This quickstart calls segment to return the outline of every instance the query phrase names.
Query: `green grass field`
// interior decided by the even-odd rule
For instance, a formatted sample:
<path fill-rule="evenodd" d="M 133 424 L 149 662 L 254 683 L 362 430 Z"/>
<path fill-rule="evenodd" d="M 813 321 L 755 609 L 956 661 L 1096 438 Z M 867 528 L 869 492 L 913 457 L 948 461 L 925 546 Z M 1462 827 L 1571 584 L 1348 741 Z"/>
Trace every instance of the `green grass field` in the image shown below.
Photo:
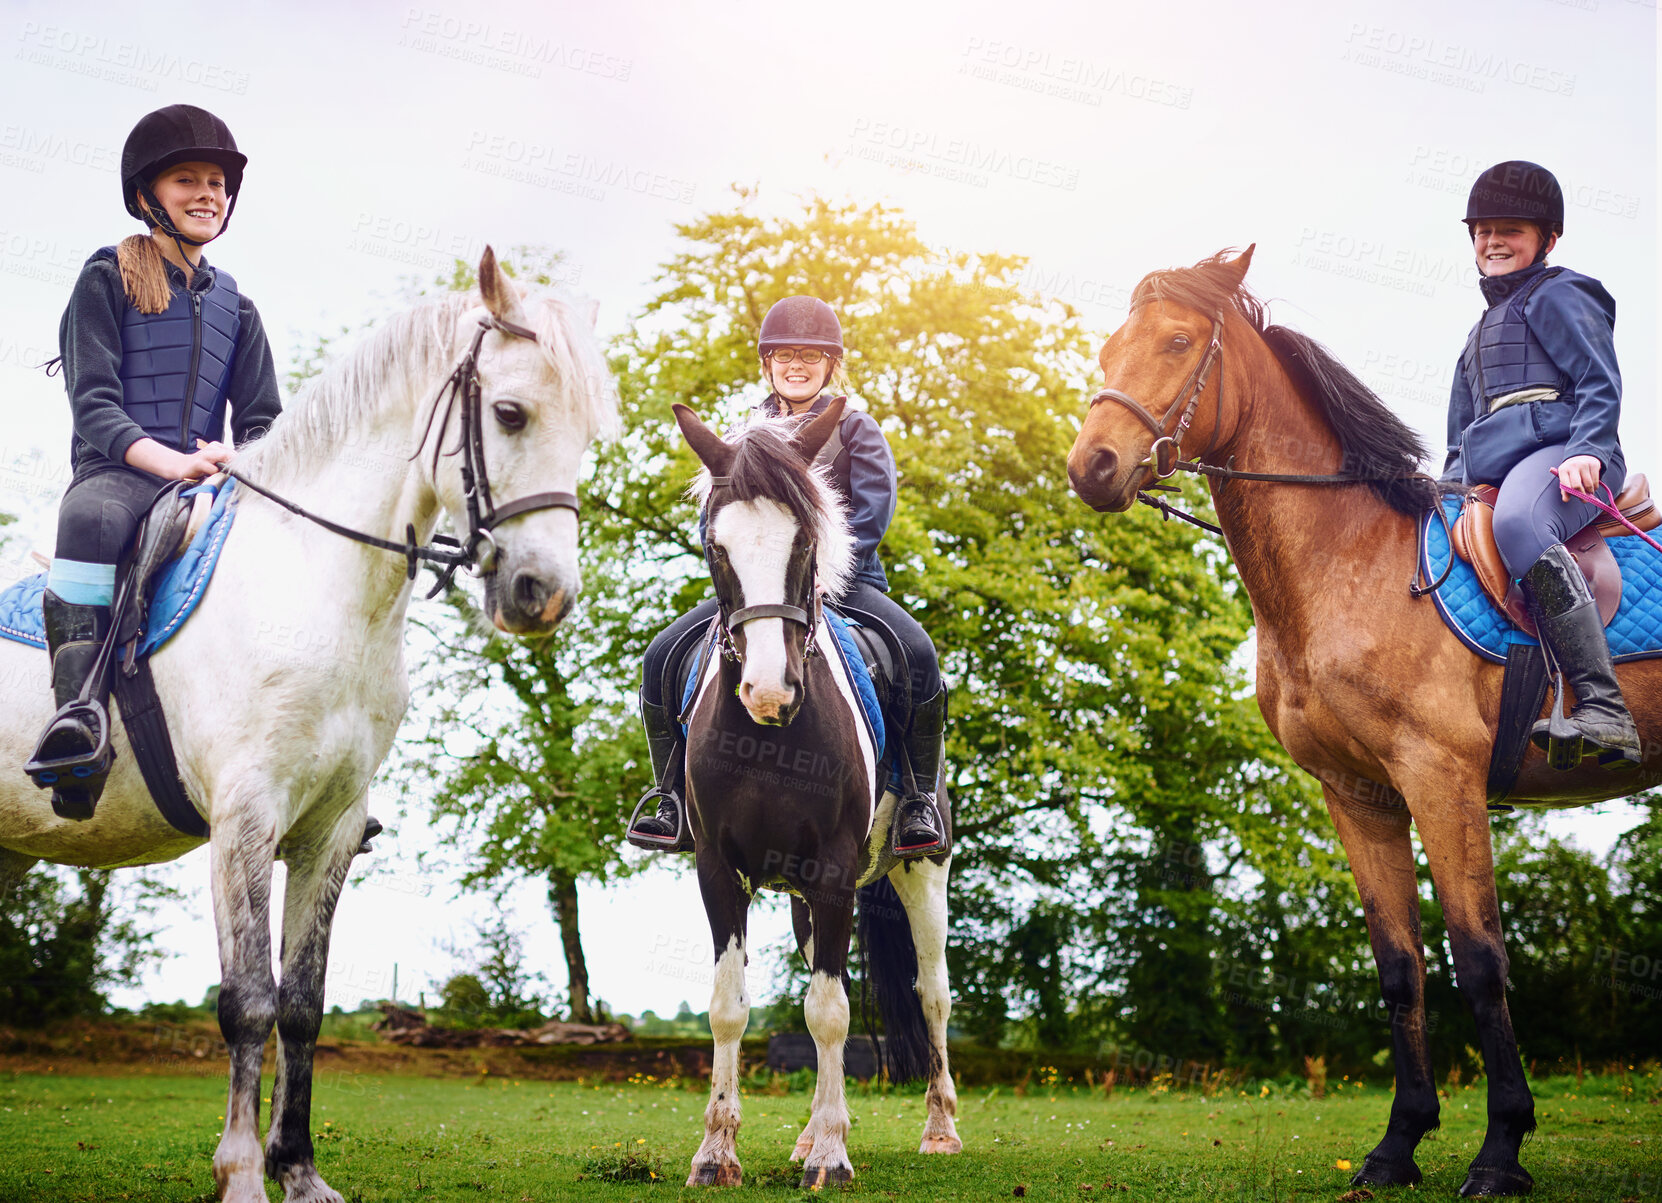
<path fill-rule="evenodd" d="M 1210 1097 L 1122 1086 L 1111 1096 L 1064 1084 L 1016 1094 L 1010 1087 L 965 1090 L 960 1100 L 961 1157 L 916 1156 L 923 1104 L 921 1094 L 853 1089 L 850 1154 L 858 1175 L 849 1195 L 914 1200 L 992 1199 L 1073 1200 L 1351 1199 L 1344 1162 L 1358 1162 L 1381 1134 L 1390 1102 L 1387 1090 L 1343 1084 L 1319 1101 L 1304 1090 L 1268 1087 Z M 321 1172 L 349 1201 L 459 1200 L 664 1200 L 701 1195 L 681 1185 L 702 1131 L 703 1084 L 686 1082 L 613 1084 L 443 1079 L 326 1070 L 317 1080 L 314 1126 Z M 211 1159 L 223 1112 L 223 1078 L 214 1076 L 59 1076 L 54 1073 L 0 1077 L 0 1199 L 8 1203 L 96 1200 L 195 1203 L 212 1199 Z M 1617 1200 L 1662 1196 L 1662 1089 L 1656 1079 L 1550 1078 L 1535 1083 L 1540 1130 L 1522 1156 L 1537 1182 L 1536 1199 Z M 801 1194 L 788 1155 L 810 1105 L 799 1076 L 787 1093 L 782 1082 L 747 1093 L 739 1148 L 747 1180 L 731 1194 L 793 1200 Z M 1443 1105 L 1444 1127 L 1422 1143 L 1418 1159 L 1427 1180 L 1415 1191 L 1378 1192 L 1383 1199 L 1453 1198 L 1481 1138 L 1484 1094 L 1456 1087 Z"/>

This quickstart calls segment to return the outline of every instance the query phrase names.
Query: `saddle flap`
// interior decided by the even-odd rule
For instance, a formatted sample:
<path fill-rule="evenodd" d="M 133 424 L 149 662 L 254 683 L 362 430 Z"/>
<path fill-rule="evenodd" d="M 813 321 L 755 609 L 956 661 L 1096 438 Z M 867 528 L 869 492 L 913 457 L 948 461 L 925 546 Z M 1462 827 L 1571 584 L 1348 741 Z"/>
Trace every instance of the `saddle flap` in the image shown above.
<path fill-rule="evenodd" d="M 1615 505 L 1625 518 L 1641 531 L 1650 531 L 1662 525 L 1662 513 L 1652 499 L 1647 477 L 1642 473 L 1633 473 L 1627 480 L 1623 490 L 1615 499 Z M 1632 531 L 1624 524 L 1611 517 L 1605 517 L 1596 523 L 1599 532 L 1608 538 L 1631 535 Z"/>
<path fill-rule="evenodd" d="M 155 577 L 161 568 L 180 553 L 182 541 L 192 515 L 192 501 L 181 496 L 184 490 L 193 486 L 193 482 L 179 481 L 171 484 L 159 494 L 139 527 L 132 550 L 119 570 L 128 586 L 125 590 L 118 589 L 119 613 L 114 617 L 113 634 L 118 646 L 130 644 L 142 634 Z M 211 510 L 212 498 L 208 495 L 207 500 Z"/>
<path fill-rule="evenodd" d="M 1519 586 L 1511 577 L 1500 555 L 1493 533 L 1493 507 L 1499 488 L 1481 484 L 1473 489 L 1455 525 L 1455 550 L 1472 565 L 1485 594 L 1521 629 L 1534 638 L 1540 637 Z M 1594 522 L 1566 541 L 1566 546 L 1581 569 L 1597 604 L 1602 624 L 1608 627 L 1621 604 L 1622 575 L 1599 524 Z M 1639 482 L 1648 497 L 1648 487 L 1640 475 Z"/>

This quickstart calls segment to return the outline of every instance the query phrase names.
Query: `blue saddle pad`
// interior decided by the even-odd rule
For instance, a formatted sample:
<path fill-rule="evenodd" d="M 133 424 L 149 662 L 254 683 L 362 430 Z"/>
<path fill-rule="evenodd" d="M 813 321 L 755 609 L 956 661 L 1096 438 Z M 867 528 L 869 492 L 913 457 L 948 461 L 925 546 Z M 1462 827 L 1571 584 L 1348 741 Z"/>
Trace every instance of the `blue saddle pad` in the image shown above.
<path fill-rule="evenodd" d="M 145 656 L 166 642 L 182 625 L 197 606 L 214 571 L 223 543 L 231 528 L 236 506 L 234 482 L 227 481 L 217 489 L 210 516 L 182 554 L 163 568 L 158 575 L 138 653 Z M 46 648 L 41 601 L 48 575 L 41 573 L 19 580 L 0 593 L 0 637 L 42 648 Z M 215 490 L 203 484 L 182 494 L 187 497 Z"/>
<path fill-rule="evenodd" d="M 1519 628 L 1485 595 L 1473 566 L 1452 553 L 1442 522 L 1428 512 L 1423 568 L 1434 581 L 1453 557 L 1453 566 L 1445 583 L 1431 596 L 1446 624 L 1472 651 L 1488 660 L 1503 664 L 1509 645 L 1538 643 Z M 1623 576 L 1623 596 L 1616 614 L 1606 631 L 1613 659 L 1621 662 L 1662 656 L 1662 574 L 1662 554 L 1641 538 L 1630 536 L 1610 539 L 1610 547 Z M 1442 500 L 1451 523 L 1458 517 L 1464 501 L 1452 495 Z"/>
<path fill-rule="evenodd" d="M 867 666 L 856 648 L 847 623 L 842 616 L 827 608 L 823 613 L 836 642 L 836 649 L 854 685 L 872 733 L 874 747 L 880 760 L 886 748 L 885 722 Z M 681 701 L 681 712 L 685 713 L 695 694 L 714 644 L 713 638 L 708 640 L 698 660 L 696 670 L 687 677 Z"/>

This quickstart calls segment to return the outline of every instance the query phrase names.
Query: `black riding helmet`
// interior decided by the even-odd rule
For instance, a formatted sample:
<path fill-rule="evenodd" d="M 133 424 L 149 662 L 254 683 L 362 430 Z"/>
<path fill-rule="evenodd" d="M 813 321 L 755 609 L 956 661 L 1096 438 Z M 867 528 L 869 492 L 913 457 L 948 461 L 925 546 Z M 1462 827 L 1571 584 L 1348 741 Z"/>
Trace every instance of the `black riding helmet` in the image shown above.
<path fill-rule="evenodd" d="M 762 322 L 758 344 L 758 354 L 765 360 L 771 350 L 781 347 L 817 348 L 840 360 L 844 354 L 841 326 L 837 317 L 829 305 L 815 297 L 800 295 L 785 298 L 777 302 L 769 309 Z"/>
<path fill-rule="evenodd" d="M 228 204 L 220 233 L 227 229 L 240 189 L 247 157 L 238 151 L 234 138 L 223 120 L 201 108 L 179 103 L 151 112 L 139 120 L 125 142 L 121 161 L 121 183 L 125 207 L 131 215 L 159 229 L 177 241 L 197 246 L 205 244 L 181 235 L 149 186 L 151 181 L 162 171 L 179 163 L 195 161 L 215 163 L 225 171 Z M 150 208 L 148 213 L 139 202 L 141 195 Z"/>
<path fill-rule="evenodd" d="M 1478 177 L 1471 191 L 1464 220 L 1469 231 L 1474 220 L 1511 218 L 1534 223 L 1543 231 L 1543 244 L 1550 235 L 1562 235 L 1564 227 L 1564 199 L 1562 190 L 1554 175 L 1544 167 L 1528 161 L 1505 161 L 1489 168 Z"/>

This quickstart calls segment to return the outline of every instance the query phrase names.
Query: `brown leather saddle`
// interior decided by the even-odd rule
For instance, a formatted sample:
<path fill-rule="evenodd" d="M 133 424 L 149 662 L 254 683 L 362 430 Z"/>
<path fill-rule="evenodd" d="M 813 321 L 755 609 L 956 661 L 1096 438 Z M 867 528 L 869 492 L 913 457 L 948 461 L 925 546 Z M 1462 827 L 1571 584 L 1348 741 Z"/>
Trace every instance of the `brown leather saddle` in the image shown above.
<path fill-rule="evenodd" d="M 1486 594 L 1513 622 L 1534 638 L 1538 634 L 1519 588 L 1505 568 L 1493 535 L 1493 508 L 1499 487 L 1488 485 L 1475 486 L 1453 528 L 1454 547 L 1459 556 L 1472 565 Z M 1606 538 L 1631 535 L 1631 531 L 1615 519 L 1606 517 L 1589 525 L 1565 542 L 1590 585 L 1604 625 L 1608 626 L 1620 606 L 1623 585 L 1620 571 Z M 1645 474 L 1633 473 L 1615 503 L 1627 520 L 1645 532 L 1662 525 L 1662 512 L 1653 501 Z"/>

